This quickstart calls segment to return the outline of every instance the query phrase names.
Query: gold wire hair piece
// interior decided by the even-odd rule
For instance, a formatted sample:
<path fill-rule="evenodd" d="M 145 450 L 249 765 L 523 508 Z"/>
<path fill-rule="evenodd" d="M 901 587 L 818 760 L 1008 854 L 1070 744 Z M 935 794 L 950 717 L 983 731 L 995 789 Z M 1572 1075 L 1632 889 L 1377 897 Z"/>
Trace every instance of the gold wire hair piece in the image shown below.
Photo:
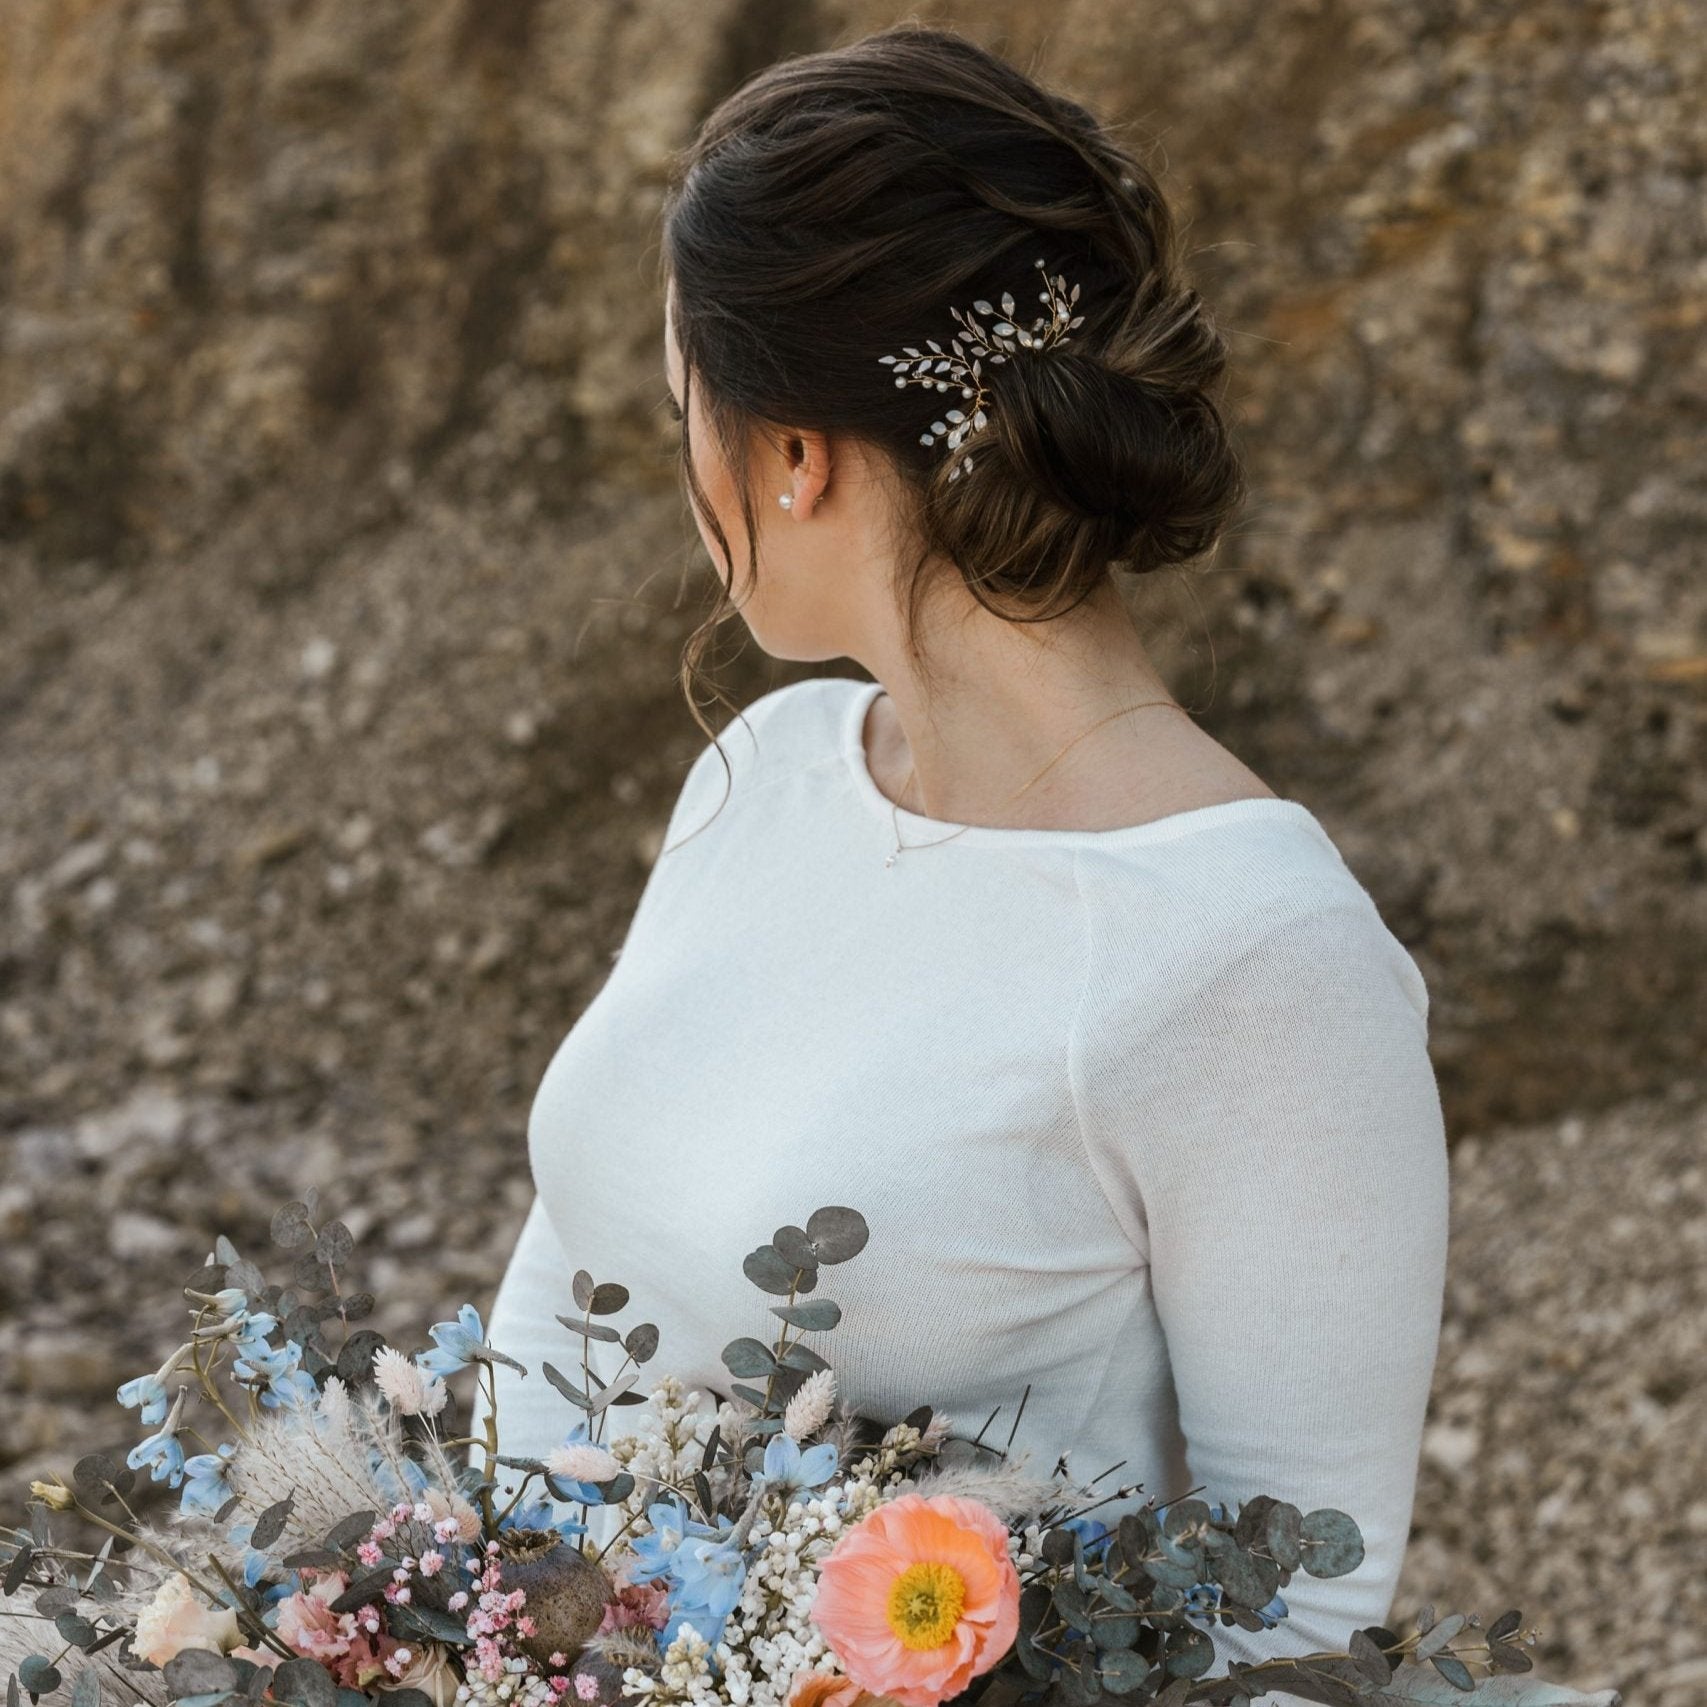
<path fill-rule="evenodd" d="M 1019 327 L 1014 318 L 1015 302 L 1011 293 L 1001 296 L 1001 317 L 986 331 L 973 315 L 954 308 L 950 313 L 964 329 L 965 348 L 960 337 L 951 338 L 949 355 L 935 340 L 924 340 L 931 354 L 904 345 L 904 357 L 881 355 L 879 363 L 893 367 L 897 387 L 918 384 L 945 392 L 955 383 L 970 402 L 969 409 L 951 408 L 919 438 L 927 447 L 944 438 L 950 449 L 958 450 L 965 438 L 985 428 L 991 399 L 982 383 L 981 360 L 987 357 L 992 364 L 1003 362 L 1020 348 L 1043 352 L 1066 341 L 1085 316 L 1070 313 L 1081 292 L 1076 284 L 1068 291 L 1064 277 L 1047 273 L 1045 260 L 1039 257 L 1033 264 L 1044 273 L 1045 288 L 1038 296 L 1050 312 L 1035 319 L 1029 329 Z M 969 451 L 950 470 L 951 482 L 973 467 L 973 457 Z M 988 300 L 979 299 L 974 305 L 975 312 L 992 316 L 997 312 Z"/>

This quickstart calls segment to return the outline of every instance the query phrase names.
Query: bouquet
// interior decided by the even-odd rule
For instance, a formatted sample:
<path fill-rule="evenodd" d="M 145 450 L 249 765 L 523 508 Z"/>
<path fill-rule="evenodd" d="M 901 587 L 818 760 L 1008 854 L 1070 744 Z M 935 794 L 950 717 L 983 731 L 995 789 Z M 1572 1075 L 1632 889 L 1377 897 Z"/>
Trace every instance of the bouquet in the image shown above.
<path fill-rule="evenodd" d="M 22 1698 L 200 1707 L 723 1707 L 937 1707 L 941 1702 L 1080 1707 L 1106 1696 L 1157 1707 L 1252 1700 L 1276 1689 L 1322 1703 L 1449 1701 L 1618 1707 L 1617 1692 L 1583 1694 L 1533 1678 L 1521 1616 L 1417 1613 L 1412 1630 L 1358 1629 L 1343 1652 L 1234 1664 L 1210 1678 L 1216 1625 L 1259 1632 L 1283 1621 L 1291 1575 L 1342 1576 L 1362 1561 L 1362 1538 L 1350 1515 L 1257 1496 L 1233 1511 L 1188 1493 L 1162 1504 L 1032 1471 L 1006 1447 L 963 1435 L 927 1405 L 890 1424 L 846 1412 L 816 1337 L 838 1326 L 840 1307 L 816 1291 L 823 1271 L 860 1254 L 869 1232 L 857 1210 L 827 1206 L 747 1255 L 743 1266 L 780 1322 L 774 1344 L 743 1336 L 723 1348 L 730 1390 L 704 1396 L 670 1375 L 642 1383 L 660 1339 L 652 1324 L 616 1325 L 630 1298 L 623 1285 L 575 1273 L 563 1363 L 540 1371 L 577 1418 L 543 1459 L 503 1451 L 494 1369 L 522 1365 L 490 1343 L 472 1305 L 428 1329 L 432 1348 L 406 1354 L 369 1326 L 374 1297 L 347 1287 L 354 1240 L 309 1191 L 273 1215 L 272 1240 L 295 1256 L 288 1282 L 271 1282 L 224 1237 L 183 1290 L 192 1321 L 185 1341 L 154 1371 L 124 1382 L 116 1396 L 148 1430 L 121 1464 L 99 1452 L 32 1488 L 28 1527 L 0 1544 L 0 1659 L 10 1707 Z M 451 1383 L 468 1372 L 487 1401 L 479 1437 L 455 1431 Z M 52 1541 L 53 1514 L 73 1514 L 101 1540 L 94 1551 Z M 608 1380 L 592 1370 L 592 1344 L 619 1346 L 624 1362 Z M 154 1513 L 150 1483 L 177 1493 Z"/>

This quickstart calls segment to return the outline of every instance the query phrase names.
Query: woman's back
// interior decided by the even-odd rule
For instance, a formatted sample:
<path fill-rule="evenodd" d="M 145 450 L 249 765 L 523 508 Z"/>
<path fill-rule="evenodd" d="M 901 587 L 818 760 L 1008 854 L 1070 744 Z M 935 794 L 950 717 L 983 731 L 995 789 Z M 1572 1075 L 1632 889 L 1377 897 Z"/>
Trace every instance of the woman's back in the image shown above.
<path fill-rule="evenodd" d="M 1106 832 L 973 827 L 936 849 L 911 832 L 894 867 L 892 808 L 869 774 L 861 734 L 876 684 L 824 676 L 767 693 L 723 733 L 734 789 L 709 745 L 690 771 L 616 967 L 552 1058 L 531 1113 L 528 1150 L 539 1194 L 496 1303 L 490 1339 L 534 1370 L 526 1382 L 499 1369 L 506 1452 L 543 1454 L 577 1418 L 537 1373 L 539 1362 L 579 1363 L 580 1341 L 557 1323 L 577 1267 L 632 1289 L 631 1317 L 662 1329 L 654 1370 L 727 1394 L 721 1349 L 739 1335 L 774 1338 L 773 1301 L 742 1275 L 742 1256 L 823 1204 L 853 1205 L 872 1227 L 866 1251 L 823 1277 L 843 1322 L 813 1340 L 835 1368 L 844 1405 L 890 1421 L 929 1401 L 970 1435 L 1000 1406 L 988 1438 L 1005 1442 L 1022 1390 L 1032 1388 L 1015 1440 L 1044 1474 L 1065 1451 L 1074 1476 L 1168 1500 L 1194 1487 L 1233 1503 L 1257 1493 L 1350 1511 L 1365 1534 L 1366 1562 L 1345 1579 L 1295 1578 L 1267 1652 L 1341 1646 L 1351 1629 L 1385 1617 L 1404 1550 L 1444 1288 L 1448 1173 L 1421 976 L 1313 815 L 1295 801 L 1252 797 Z M 1246 1656 L 1240 1632 L 1215 1631 L 1224 1655 Z M 595 1370 L 612 1373 L 614 1347 L 594 1345 Z"/>

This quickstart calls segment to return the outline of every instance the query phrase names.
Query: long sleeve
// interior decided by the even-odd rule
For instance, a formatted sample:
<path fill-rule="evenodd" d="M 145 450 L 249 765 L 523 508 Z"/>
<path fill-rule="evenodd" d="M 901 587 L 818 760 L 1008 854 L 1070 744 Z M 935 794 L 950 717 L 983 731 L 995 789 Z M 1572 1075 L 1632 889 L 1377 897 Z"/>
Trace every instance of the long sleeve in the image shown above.
<path fill-rule="evenodd" d="M 570 1284 L 574 1268 L 567 1260 L 537 1192 L 502 1278 L 487 1326 L 489 1344 L 527 1367 L 526 1377 L 500 1364 L 494 1366 L 501 1451 L 507 1455 L 541 1457 L 564 1439 L 581 1414 L 553 1389 L 540 1371 L 544 1361 L 565 1369 L 577 1354 L 577 1339 L 556 1320 L 558 1314 L 575 1314 Z M 481 1393 L 473 1401 L 471 1435 L 482 1436 L 488 1408 Z M 500 1468 L 496 1479 L 506 1498 L 516 1485 L 520 1473 Z M 544 1493 L 536 1480 L 530 1499 Z"/>
<path fill-rule="evenodd" d="M 1160 1014 L 1144 1014 L 1107 947 L 1090 958 L 1075 1083 L 1090 1157 L 1145 1260 L 1174 1382 L 1191 1486 L 1206 1500 L 1239 1503 L 1262 1492 L 1309 1509 L 1339 1507 L 1357 1521 L 1367 1551 L 1356 1571 L 1325 1580 L 1297 1571 L 1282 1592 L 1289 1614 L 1270 1632 L 1215 1627 L 1216 1675 L 1229 1662 L 1344 1648 L 1353 1629 L 1386 1621 L 1407 1543 L 1423 1424 L 1438 1346 L 1448 1230 L 1448 1174 L 1441 1109 L 1427 1046 L 1427 997 L 1420 976 L 1365 897 L 1269 919 L 1246 946 L 1186 978 L 1183 997 Z"/>
<path fill-rule="evenodd" d="M 556 1319 L 561 1314 L 575 1315 L 570 1280 L 581 1263 L 570 1261 L 548 1216 L 544 1199 L 537 1191 L 501 1280 L 488 1325 L 488 1342 L 527 1367 L 526 1378 L 502 1365 L 494 1365 L 501 1449 L 507 1456 L 542 1456 L 561 1441 L 582 1415 L 542 1376 L 541 1365 L 548 1360 L 567 1372 L 580 1356 L 580 1341 Z M 624 945 L 659 894 L 671 854 L 710 815 L 716 801 L 714 771 L 721 771 L 715 744 L 707 742 L 693 760 L 673 804 L 656 859 L 630 919 Z M 478 1390 L 472 1406 L 471 1435 L 483 1434 L 488 1407 Z M 520 1473 L 500 1468 L 495 1479 L 505 1496 L 515 1488 Z M 544 1498 L 544 1490 L 536 1480 L 528 1498 Z M 560 1518 L 577 1509 L 552 1502 Z M 748 713 L 769 702 L 766 695 Z"/>

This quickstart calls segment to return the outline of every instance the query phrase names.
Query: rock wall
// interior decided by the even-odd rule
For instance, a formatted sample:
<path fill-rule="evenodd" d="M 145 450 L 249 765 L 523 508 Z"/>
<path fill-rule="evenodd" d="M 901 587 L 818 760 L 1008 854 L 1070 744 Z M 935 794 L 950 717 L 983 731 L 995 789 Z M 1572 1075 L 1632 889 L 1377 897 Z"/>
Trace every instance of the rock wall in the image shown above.
<path fill-rule="evenodd" d="M 0 1311 L 7 1476 L 93 1444 L 128 1444 L 109 1392 L 173 1326 L 164 1304 L 214 1228 L 259 1247 L 271 1202 L 314 1178 L 364 1231 L 412 1316 L 490 1292 L 528 1199 L 522 1128 L 539 1073 L 609 965 L 698 733 L 679 698 L 675 657 L 710 580 L 675 486 L 654 287 L 656 216 L 666 161 L 714 100 L 756 67 L 891 22 L 892 6 L 686 0 L 8 0 L 0 30 Z M 1454 1135 L 1565 1117 L 1698 1083 L 1707 1017 L 1707 640 L 1702 9 L 1699 4 L 1344 0 L 1024 5 L 930 8 L 1119 119 L 1152 154 L 1186 221 L 1193 271 L 1232 334 L 1253 502 L 1212 568 L 1138 588 L 1134 602 L 1186 703 L 1273 784 L 1318 812 L 1429 978 L 1434 1051 Z M 786 677 L 750 650 L 721 673 L 735 705 Z M 90 1261 L 97 1226 L 117 1260 Z"/>

